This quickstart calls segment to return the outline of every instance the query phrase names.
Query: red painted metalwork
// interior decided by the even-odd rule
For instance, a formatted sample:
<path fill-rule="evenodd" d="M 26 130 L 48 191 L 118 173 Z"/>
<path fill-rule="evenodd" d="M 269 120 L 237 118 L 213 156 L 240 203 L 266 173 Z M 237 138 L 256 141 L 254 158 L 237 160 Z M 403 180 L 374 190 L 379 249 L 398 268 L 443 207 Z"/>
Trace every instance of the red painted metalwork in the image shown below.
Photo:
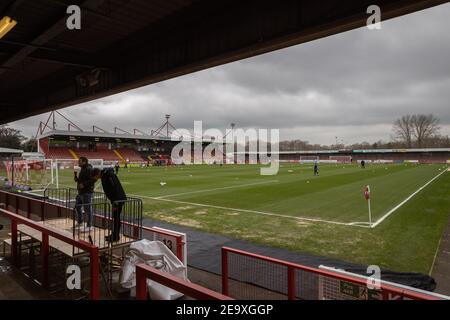
<path fill-rule="evenodd" d="M 222 247 L 221 254 L 222 274 L 222 293 L 225 295 L 229 295 L 229 291 L 228 280 L 229 276 L 228 271 L 228 251 L 223 248 Z"/>
<path fill-rule="evenodd" d="M 136 299 L 141 300 L 147 300 L 147 279 L 148 277 L 146 276 L 145 269 L 137 265 L 136 268 Z"/>
<path fill-rule="evenodd" d="M 50 236 L 60 240 L 89 253 L 90 255 L 90 264 L 91 284 L 90 299 L 99 299 L 99 267 L 98 263 L 99 255 L 98 248 L 83 240 L 77 240 L 67 236 L 54 229 L 50 229 L 44 225 L 38 223 L 34 221 L 4 209 L 0 209 L 0 213 L 11 220 L 12 246 L 11 251 L 13 263 L 17 265 L 17 224 L 23 224 L 41 232 L 43 237 L 43 247 L 48 246 L 48 237 Z M 48 261 L 44 267 L 44 271 L 43 279 L 46 279 L 48 272 Z"/>
<path fill-rule="evenodd" d="M 27 202 L 27 206 L 26 210 L 27 214 L 27 218 L 30 219 L 31 217 L 31 209 L 30 211 L 31 205 L 31 201 L 28 197 Z"/>
<path fill-rule="evenodd" d="M 12 261 L 13 265 L 18 266 L 17 251 L 17 237 L 18 225 L 16 220 L 12 220 L 11 223 L 11 232 L 12 236 L 11 241 L 11 251 Z M 0 210 L 4 210 L 5 209 L 0 209 Z"/>
<path fill-rule="evenodd" d="M 92 300 L 96 300 L 99 298 L 100 294 L 99 283 L 98 279 L 99 275 L 99 251 L 98 247 L 94 246 L 93 246 L 90 251 L 90 272 L 91 282 L 90 299 Z M 98 281 L 93 281 L 92 279 L 96 279 Z"/>
<path fill-rule="evenodd" d="M 225 295 L 229 295 L 229 291 L 228 282 L 229 278 L 228 265 L 228 261 L 224 261 L 223 260 L 228 260 L 228 253 L 232 253 L 253 258 L 272 263 L 288 267 L 288 299 L 295 299 L 296 286 L 295 277 L 295 270 L 300 270 L 327 277 L 366 286 L 367 284 L 365 280 L 360 278 L 335 273 L 331 271 L 315 268 L 297 264 L 274 258 L 227 247 L 222 247 L 222 292 Z M 438 297 L 415 291 L 397 287 L 387 284 L 382 283 L 381 286 L 382 296 L 384 300 L 389 294 L 415 300 L 440 300 Z M 294 272 L 294 276 L 289 274 Z"/>
<path fill-rule="evenodd" d="M 171 288 L 188 296 L 200 300 L 233 300 L 232 298 L 198 285 L 178 278 L 170 274 L 166 273 L 144 264 L 140 264 L 136 266 L 136 298 L 140 300 L 147 300 L 147 287 L 146 282 L 147 278 L 152 280 L 165 286 Z"/>
<path fill-rule="evenodd" d="M 296 300 L 296 277 L 295 268 L 291 267 L 288 267 L 288 274 L 287 278 L 288 284 L 288 299 L 291 300 Z"/>
<path fill-rule="evenodd" d="M 0 189 L 0 196 L 1 194 L 0 201 L 4 196 L 4 202 L 7 210 L 10 202 L 8 198 L 12 197 L 16 203 L 15 209 L 17 214 L 19 211 L 18 199 L 25 199 L 27 202 L 27 207 L 26 209 L 28 218 L 32 218 L 31 217 L 30 209 L 33 202 L 39 204 L 39 211 L 36 215 L 40 216 L 42 221 L 45 220 L 45 212 L 47 207 L 57 207 L 58 213 L 59 214 L 64 210 L 68 210 L 73 211 L 73 208 L 68 208 L 64 206 L 59 204 L 49 203 L 42 200 L 31 198 L 26 196 L 8 192 Z M 156 233 L 176 238 L 176 254 L 179 260 L 183 262 L 184 254 L 184 246 L 185 244 L 181 236 L 167 231 L 158 230 L 151 227 L 142 226 L 142 229 L 149 232 Z M 125 221 L 121 222 L 126 225 L 133 225 Z M 98 215 L 95 215 L 99 218 L 106 219 Z"/>
<path fill-rule="evenodd" d="M 42 283 L 43 287 L 47 287 L 49 286 L 48 277 L 48 272 L 49 260 L 48 262 L 49 254 L 49 237 L 47 233 L 42 232 L 42 246 L 41 253 L 43 269 Z"/>

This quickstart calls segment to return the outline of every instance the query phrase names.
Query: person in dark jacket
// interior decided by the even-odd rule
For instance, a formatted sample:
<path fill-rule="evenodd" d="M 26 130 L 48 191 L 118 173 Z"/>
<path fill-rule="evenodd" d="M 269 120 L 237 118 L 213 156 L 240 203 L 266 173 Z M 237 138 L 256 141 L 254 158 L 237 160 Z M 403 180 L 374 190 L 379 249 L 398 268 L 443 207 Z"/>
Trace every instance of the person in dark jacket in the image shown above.
<path fill-rule="evenodd" d="M 314 163 L 314 176 L 318 176 L 319 174 L 318 164 L 317 161 Z"/>
<path fill-rule="evenodd" d="M 120 217 L 124 203 L 127 198 L 126 194 L 117 176 L 112 168 L 108 168 L 101 170 L 96 168 L 93 172 L 93 176 L 95 181 L 101 179 L 103 190 L 106 196 L 110 201 L 112 205 L 113 225 L 113 229 L 110 235 L 105 237 L 105 240 L 109 242 L 115 242 L 120 239 L 121 217 Z"/>
<path fill-rule="evenodd" d="M 88 163 L 88 159 L 85 157 L 80 157 L 78 162 L 80 169 L 79 175 L 75 170 L 74 175 L 74 180 L 77 184 L 78 194 L 76 198 L 75 210 L 77 214 L 77 224 L 75 228 L 80 230 L 82 232 L 89 232 L 93 230 L 92 221 L 93 221 L 92 210 L 92 201 L 95 183 L 94 179 L 92 177 L 92 166 Z M 86 227 L 82 227 L 83 221 L 83 215 L 82 208 L 87 217 Z"/>

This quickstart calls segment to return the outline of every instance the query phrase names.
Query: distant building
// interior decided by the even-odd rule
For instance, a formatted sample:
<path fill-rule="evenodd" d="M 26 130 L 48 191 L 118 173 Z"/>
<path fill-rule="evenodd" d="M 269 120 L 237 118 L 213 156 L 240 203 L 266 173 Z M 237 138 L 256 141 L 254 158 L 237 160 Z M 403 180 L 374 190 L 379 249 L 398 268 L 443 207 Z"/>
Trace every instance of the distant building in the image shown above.
<path fill-rule="evenodd" d="M 1 158 L 10 157 L 12 156 L 19 157 L 23 154 L 23 150 L 17 149 L 6 148 L 0 147 L 0 156 Z"/>

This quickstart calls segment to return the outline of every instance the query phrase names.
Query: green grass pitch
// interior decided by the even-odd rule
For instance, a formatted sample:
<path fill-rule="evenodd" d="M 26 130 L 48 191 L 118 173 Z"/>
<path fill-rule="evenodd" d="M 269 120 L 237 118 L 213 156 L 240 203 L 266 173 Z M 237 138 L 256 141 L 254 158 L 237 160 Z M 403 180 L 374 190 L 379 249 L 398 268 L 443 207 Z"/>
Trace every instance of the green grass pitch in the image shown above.
<path fill-rule="evenodd" d="M 260 176 L 258 165 L 190 166 L 159 167 L 120 169 L 119 176 L 128 194 L 143 198 L 145 215 L 150 218 L 195 228 L 257 243 L 313 254 L 331 257 L 357 263 L 374 264 L 397 271 L 430 272 L 440 239 L 448 219 L 450 204 L 449 192 L 450 188 L 449 174 L 445 165 L 422 165 L 404 164 L 388 165 L 374 164 L 362 169 L 355 165 L 320 164 L 320 176 L 314 178 L 311 164 L 283 164 L 276 176 Z M 367 228 L 368 216 L 367 203 L 363 196 L 363 186 L 370 185 L 372 193 L 372 220 L 376 222 L 408 197 L 435 177 L 433 181 L 391 214 L 374 228 Z M 61 185 L 73 186 L 72 171 L 60 173 Z"/>

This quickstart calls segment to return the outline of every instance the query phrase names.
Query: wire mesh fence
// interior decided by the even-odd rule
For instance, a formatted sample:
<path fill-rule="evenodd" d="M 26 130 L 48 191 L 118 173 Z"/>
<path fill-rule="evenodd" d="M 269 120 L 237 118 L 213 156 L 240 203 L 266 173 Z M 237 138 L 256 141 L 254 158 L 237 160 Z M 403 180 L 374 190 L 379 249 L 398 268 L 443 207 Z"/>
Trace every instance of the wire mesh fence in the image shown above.
<path fill-rule="evenodd" d="M 69 188 L 50 188 L 45 190 L 44 195 L 44 201 L 55 204 L 56 213 L 46 213 L 44 220 L 46 224 L 72 233 L 74 238 L 86 241 L 97 246 L 101 249 L 123 245 L 127 244 L 142 237 L 142 229 L 143 207 L 142 200 L 134 197 L 128 197 L 127 200 L 111 202 L 107 199 L 104 193 L 98 192 L 94 192 L 90 194 L 79 194 L 78 190 Z M 73 248 L 73 255 L 80 254 L 79 249 Z"/>
<path fill-rule="evenodd" d="M 265 300 L 285 299 L 294 300 L 379 300 L 403 299 L 422 300 L 450 299 L 450 297 L 443 296 L 435 293 L 379 279 L 378 286 L 372 287 L 373 279 L 365 276 L 330 268 L 322 267 L 318 269 L 297 264 L 240 250 L 224 247 L 222 251 L 222 288 L 224 294 L 236 299 Z"/>

